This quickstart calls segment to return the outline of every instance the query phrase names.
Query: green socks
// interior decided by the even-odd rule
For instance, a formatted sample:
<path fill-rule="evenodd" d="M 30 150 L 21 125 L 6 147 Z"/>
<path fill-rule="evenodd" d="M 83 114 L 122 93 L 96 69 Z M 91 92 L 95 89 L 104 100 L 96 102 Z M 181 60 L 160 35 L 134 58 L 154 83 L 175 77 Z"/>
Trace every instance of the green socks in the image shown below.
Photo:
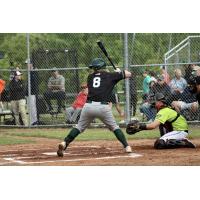
<path fill-rule="evenodd" d="M 66 143 L 66 148 L 80 133 L 80 132 L 77 128 L 73 128 L 68 135 L 64 140 Z"/>
<path fill-rule="evenodd" d="M 120 130 L 122 129 L 116 129 L 114 132 L 115 135 L 119 141 L 123 144 L 124 148 L 128 146 L 128 144 L 124 135 L 122 131 Z"/>
<path fill-rule="evenodd" d="M 77 128 L 73 128 L 68 135 L 64 140 L 66 143 L 66 148 L 80 133 L 80 132 Z M 122 131 L 120 130 L 122 129 L 116 129 L 114 132 L 114 133 L 117 138 L 122 144 L 124 147 L 124 148 L 128 146 L 128 144 L 124 135 Z"/>

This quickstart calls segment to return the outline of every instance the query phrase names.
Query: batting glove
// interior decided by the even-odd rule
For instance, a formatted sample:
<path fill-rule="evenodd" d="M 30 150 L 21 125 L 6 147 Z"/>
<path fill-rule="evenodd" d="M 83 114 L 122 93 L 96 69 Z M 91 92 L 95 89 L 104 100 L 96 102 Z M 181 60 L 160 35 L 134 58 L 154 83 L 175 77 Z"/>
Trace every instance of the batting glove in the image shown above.
<path fill-rule="evenodd" d="M 120 73 L 121 71 L 121 69 L 117 68 L 113 71 Z"/>

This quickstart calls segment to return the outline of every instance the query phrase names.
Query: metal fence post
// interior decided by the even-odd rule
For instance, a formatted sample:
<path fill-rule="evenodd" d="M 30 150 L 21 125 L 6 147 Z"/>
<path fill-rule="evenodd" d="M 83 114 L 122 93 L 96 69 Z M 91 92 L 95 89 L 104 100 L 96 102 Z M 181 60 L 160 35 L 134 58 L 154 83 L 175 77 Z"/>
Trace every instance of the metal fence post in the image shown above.
<path fill-rule="evenodd" d="M 127 124 L 130 120 L 130 111 L 129 113 L 130 105 L 130 92 L 129 79 L 126 79 L 125 82 L 125 91 L 126 101 L 125 99 L 126 104 L 125 108 L 126 112 L 125 111 L 126 115 L 125 120 Z M 128 33 L 124 33 L 124 69 L 127 70 L 129 69 L 129 64 L 128 49 Z"/>
<path fill-rule="evenodd" d="M 28 105 L 27 107 L 29 119 L 29 123 L 28 126 L 30 129 L 31 125 L 31 110 L 30 106 L 31 106 L 30 102 L 31 94 L 31 87 L 30 72 L 30 39 L 29 35 L 30 37 L 29 33 L 26 34 L 27 44 L 27 65 L 28 81 L 28 98 L 27 98 L 28 100 L 27 105 Z"/>
<path fill-rule="evenodd" d="M 188 60 L 186 61 L 191 62 L 191 39 L 189 37 L 188 42 Z"/>

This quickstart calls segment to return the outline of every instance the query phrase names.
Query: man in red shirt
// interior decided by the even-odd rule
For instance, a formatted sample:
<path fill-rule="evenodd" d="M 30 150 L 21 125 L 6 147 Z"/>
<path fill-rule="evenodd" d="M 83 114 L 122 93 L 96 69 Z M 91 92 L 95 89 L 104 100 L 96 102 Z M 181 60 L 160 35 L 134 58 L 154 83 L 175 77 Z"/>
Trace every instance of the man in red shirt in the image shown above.
<path fill-rule="evenodd" d="M 88 93 L 88 89 L 87 84 L 82 84 L 81 87 L 81 91 L 76 98 L 71 107 L 67 108 L 66 111 L 66 116 L 67 120 L 66 123 L 68 124 L 72 124 L 76 123 L 83 107 L 86 102 Z"/>
<path fill-rule="evenodd" d="M 0 109 L 4 110 L 3 109 L 3 103 L 1 101 L 1 95 L 3 92 L 5 88 L 5 81 L 3 79 L 2 80 L 0 76 Z"/>

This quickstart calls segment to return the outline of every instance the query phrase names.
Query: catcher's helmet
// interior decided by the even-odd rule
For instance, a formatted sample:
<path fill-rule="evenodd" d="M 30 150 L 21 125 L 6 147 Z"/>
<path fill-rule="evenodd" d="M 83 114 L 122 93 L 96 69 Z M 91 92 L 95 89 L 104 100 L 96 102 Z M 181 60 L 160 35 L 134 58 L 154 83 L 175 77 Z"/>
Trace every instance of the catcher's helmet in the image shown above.
<path fill-rule="evenodd" d="M 106 62 L 101 58 L 95 58 L 91 63 L 89 66 L 89 68 L 99 70 L 97 69 L 102 69 L 106 68 Z"/>
<path fill-rule="evenodd" d="M 165 101 L 165 97 L 163 93 L 156 93 L 155 97 L 156 101 Z"/>
<path fill-rule="evenodd" d="M 166 100 L 164 94 L 162 93 L 156 93 L 155 98 L 156 102 L 155 103 L 155 107 L 158 111 L 163 108 L 167 106 L 166 104 Z"/>

